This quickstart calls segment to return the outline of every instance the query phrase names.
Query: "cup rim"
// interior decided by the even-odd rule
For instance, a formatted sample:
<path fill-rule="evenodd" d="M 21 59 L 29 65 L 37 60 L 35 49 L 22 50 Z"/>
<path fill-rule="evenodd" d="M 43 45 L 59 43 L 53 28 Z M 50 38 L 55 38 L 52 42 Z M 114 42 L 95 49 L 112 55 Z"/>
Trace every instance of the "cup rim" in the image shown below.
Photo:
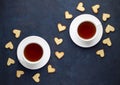
<path fill-rule="evenodd" d="M 29 69 L 33 70 L 41 68 L 46 65 L 50 58 L 50 56 L 51 52 L 50 47 L 46 40 L 41 37 L 37 36 L 29 36 L 25 38 L 19 43 L 17 50 L 17 57 L 20 63 L 25 67 Z M 43 51 L 43 55 L 42 56 L 38 61 L 34 62 L 32 62 L 26 59 L 24 54 L 24 50 L 27 45 L 31 43 L 35 43 L 38 44 L 42 47 Z"/>
<path fill-rule="evenodd" d="M 77 31 L 77 33 L 79 37 L 82 41 L 90 41 L 94 39 L 97 35 L 97 32 L 98 30 L 95 24 L 89 20 L 87 20 L 82 22 L 78 25 L 77 30 L 78 32 L 78 29 L 79 25 L 85 22 L 89 22 L 93 24 L 95 26 L 96 32 L 95 33 L 91 38 L 87 39 L 81 37 L 78 33 Z"/>
<path fill-rule="evenodd" d="M 40 60 L 43 56 L 44 52 L 43 47 L 39 44 L 41 43 L 30 42 L 28 43 L 27 43 L 25 47 L 24 46 L 23 48 L 24 50 L 23 49 L 23 54 L 24 56 L 22 57 L 26 60 L 25 61 L 31 64 L 35 64 L 40 62 Z M 34 43 L 40 46 L 41 46 L 42 50 L 43 50 L 43 54 L 42 54 L 41 58 L 36 61 L 31 61 L 26 58 L 24 54 L 24 52 L 25 48 L 27 47 L 27 45 L 31 44 Z"/>
<path fill-rule="evenodd" d="M 98 18 L 90 14 L 83 14 L 78 16 L 72 21 L 71 26 L 72 24 L 74 28 L 75 26 L 74 30 L 75 28 L 77 38 L 81 40 L 81 41 L 88 42 L 89 42 L 95 39 L 98 33 L 98 28 L 99 30 L 98 25 L 100 25 L 101 24 Z M 85 39 L 79 36 L 78 31 L 77 33 L 78 27 L 81 23 L 86 22 L 86 21 L 91 22 L 93 25 L 94 23 L 94 25 L 96 28 L 96 32 L 93 37 L 89 39 Z"/>

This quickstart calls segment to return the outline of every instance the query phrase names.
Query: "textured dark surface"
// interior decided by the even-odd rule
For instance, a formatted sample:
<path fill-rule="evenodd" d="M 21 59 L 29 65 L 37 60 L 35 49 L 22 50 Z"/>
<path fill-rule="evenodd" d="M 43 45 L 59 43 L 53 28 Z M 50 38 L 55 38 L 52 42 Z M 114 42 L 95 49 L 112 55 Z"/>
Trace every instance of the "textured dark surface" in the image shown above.
<path fill-rule="evenodd" d="M 41 74 L 40 78 L 41 82 L 37 84 L 40 85 L 120 85 L 120 29 L 120 5 L 120 0 L 83 0 L 84 5 L 86 9 L 84 13 L 88 13 L 93 14 L 101 20 L 104 28 L 105 28 L 107 24 L 109 24 L 113 25 L 116 29 L 115 33 L 106 34 L 105 31 L 102 39 L 103 39 L 107 37 L 110 37 L 113 44 L 112 47 L 108 47 L 105 45 L 103 45 L 101 41 L 95 46 L 91 48 L 87 49 L 84 49 L 77 46 L 72 42 L 69 36 L 69 26 L 72 20 L 65 20 L 64 17 L 64 13 L 67 9 L 75 17 L 83 13 L 75 10 L 77 5 L 81 0 L 0 0 L 0 85 L 38 85 L 32 80 L 32 76 L 37 72 L 40 72 Z M 42 37 L 47 40 L 51 48 L 52 53 L 51 56 L 49 63 L 53 65 L 56 69 L 56 73 L 52 74 L 48 74 L 47 71 L 47 65 L 41 69 L 34 71 L 29 70 L 23 67 L 18 61 L 16 55 L 16 50 L 19 43 L 22 39 L 31 35 L 37 35 Z M 17 28 L 23 31 L 22 32 L 20 39 L 16 39 L 11 31 L 15 28 Z M 68 29 L 63 32 L 59 33 L 57 29 L 57 23 L 60 22 L 66 25 Z M 91 6 L 95 4 L 100 4 L 101 6 L 100 11 L 99 9 L 99 14 L 94 14 L 91 10 Z M 60 60 L 59 60 L 55 57 L 54 53 L 56 50 L 65 52 L 65 57 Z M 106 22 L 102 22 L 101 17 L 103 12 L 110 13 L 112 17 Z M 105 50 L 105 58 L 101 58 L 95 54 L 96 50 L 100 49 L 102 48 L 106 49 Z M 54 40 L 53 40 L 55 36 L 63 38 L 64 40 L 63 44 L 62 44 L 58 46 L 54 43 Z M 12 65 L 9 67 L 6 66 L 7 58 L 9 57 L 14 58 L 16 62 L 15 65 Z M 4 46 L 8 41 L 12 41 L 14 45 L 14 50 L 5 49 Z M 25 74 L 19 79 L 16 78 L 16 70 L 19 70 L 17 69 L 24 70 Z"/>

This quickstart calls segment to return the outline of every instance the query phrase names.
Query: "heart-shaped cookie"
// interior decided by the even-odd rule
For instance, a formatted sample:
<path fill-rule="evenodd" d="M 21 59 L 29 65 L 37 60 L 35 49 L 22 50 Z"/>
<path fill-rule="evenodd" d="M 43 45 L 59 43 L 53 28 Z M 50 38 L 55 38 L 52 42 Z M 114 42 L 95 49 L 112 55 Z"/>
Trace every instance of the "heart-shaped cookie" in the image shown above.
<path fill-rule="evenodd" d="M 57 27 L 58 27 L 59 32 L 64 31 L 66 28 L 66 26 L 61 24 L 62 23 L 58 23 Z"/>
<path fill-rule="evenodd" d="M 112 45 L 111 40 L 110 38 L 107 38 L 103 40 L 103 44 L 105 44 L 109 46 L 111 46 Z"/>
<path fill-rule="evenodd" d="M 53 73 L 57 70 L 56 69 L 52 67 L 53 66 L 49 64 L 47 70 L 48 68 L 48 73 Z"/>
<path fill-rule="evenodd" d="M 94 13 L 98 13 L 98 8 L 99 10 L 100 6 L 101 5 L 97 4 L 93 6 L 92 5 L 92 9 Z"/>
<path fill-rule="evenodd" d="M 68 12 L 70 11 L 65 11 L 65 19 L 70 19 L 74 16 Z"/>
<path fill-rule="evenodd" d="M 64 41 L 62 40 L 64 39 L 55 37 L 54 40 L 57 45 L 59 45 Z"/>
<path fill-rule="evenodd" d="M 104 57 L 105 56 L 104 49 L 103 49 L 96 51 L 96 54 L 100 56 L 100 57 Z"/>
<path fill-rule="evenodd" d="M 16 73 L 16 77 L 19 78 L 24 74 L 24 71 L 20 70 L 17 70 Z"/>
<path fill-rule="evenodd" d="M 105 32 L 108 33 L 116 31 L 115 30 L 115 29 L 112 25 L 108 24 L 106 27 Z"/>
<path fill-rule="evenodd" d="M 35 73 L 37 74 L 34 74 L 32 78 L 33 78 L 34 81 L 38 83 L 39 81 L 40 83 L 40 73 Z"/>
<path fill-rule="evenodd" d="M 5 46 L 5 48 L 8 48 L 12 50 L 14 47 L 12 42 L 10 40 Z"/>
<path fill-rule="evenodd" d="M 111 17 L 110 14 L 106 13 L 103 13 L 102 18 L 103 21 L 107 21 L 107 19 L 109 19 Z"/>
<path fill-rule="evenodd" d="M 84 10 L 85 12 L 85 9 L 82 2 L 80 2 L 77 7 L 76 9 L 79 11 L 83 12 Z"/>
<path fill-rule="evenodd" d="M 13 64 L 15 64 L 15 63 L 14 59 L 10 58 L 8 58 L 7 62 L 7 66 L 9 66 Z"/>
<path fill-rule="evenodd" d="M 15 33 L 15 37 L 18 38 L 20 37 L 21 31 L 22 30 L 14 29 L 13 32 L 14 35 Z"/>
<path fill-rule="evenodd" d="M 62 52 L 56 51 L 55 54 L 58 59 L 60 59 L 64 56 L 64 52 Z"/>

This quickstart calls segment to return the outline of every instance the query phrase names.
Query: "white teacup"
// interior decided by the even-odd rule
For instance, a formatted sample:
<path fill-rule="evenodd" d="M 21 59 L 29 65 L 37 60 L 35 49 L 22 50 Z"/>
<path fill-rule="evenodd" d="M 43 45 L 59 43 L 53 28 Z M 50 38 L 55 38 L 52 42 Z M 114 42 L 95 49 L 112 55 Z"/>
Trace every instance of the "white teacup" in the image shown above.
<path fill-rule="evenodd" d="M 79 46 L 82 47 L 86 48 L 91 47 L 95 45 L 99 42 L 102 37 L 103 33 L 103 28 L 101 22 L 100 23 L 99 19 L 92 15 L 88 14 L 84 14 L 77 16 L 72 22 L 70 25 L 70 31 L 69 29 L 70 36 L 74 43 Z M 92 26 L 93 24 L 95 28 L 95 32 L 93 36 L 87 39 L 80 36 L 79 32 L 78 34 L 78 29 L 81 24 L 86 23 L 84 22 L 88 22 L 92 24 Z"/>
<path fill-rule="evenodd" d="M 25 67 L 29 69 L 33 70 L 41 68 L 46 65 L 49 60 L 50 56 L 51 53 L 50 48 L 48 44 L 43 38 L 36 36 L 31 36 L 27 37 L 21 41 L 19 45 L 18 44 L 17 52 L 17 56 L 20 63 Z M 42 54 L 39 59 L 38 59 L 34 61 L 32 61 L 28 59 L 27 58 L 25 55 L 25 50 L 27 46 L 31 45 L 34 44 L 39 47 L 41 47 L 42 51 Z M 32 49 L 33 51 L 35 50 L 33 49 Z"/>

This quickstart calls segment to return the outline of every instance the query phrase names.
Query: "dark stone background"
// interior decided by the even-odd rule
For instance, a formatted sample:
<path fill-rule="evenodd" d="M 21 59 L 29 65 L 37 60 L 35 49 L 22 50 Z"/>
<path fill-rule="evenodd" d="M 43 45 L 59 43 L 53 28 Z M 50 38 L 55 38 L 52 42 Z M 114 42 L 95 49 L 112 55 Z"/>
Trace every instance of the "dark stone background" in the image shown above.
<path fill-rule="evenodd" d="M 120 5 L 120 0 L 0 0 L 0 85 L 120 85 L 120 31 Z M 94 15 L 100 19 L 103 25 L 103 26 L 105 30 L 106 25 L 109 24 L 113 25 L 116 29 L 117 30 L 113 33 L 107 34 L 104 32 L 102 39 L 109 37 L 110 37 L 113 44 L 111 48 L 105 45 L 103 45 L 101 41 L 95 46 L 91 48 L 87 49 L 81 48 L 74 44 L 70 38 L 69 33 L 69 26 L 72 20 L 65 20 L 64 17 L 64 12 L 67 10 L 71 13 L 73 14 L 74 18 L 82 13 L 76 10 L 76 5 L 81 1 L 83 2 L 86 9 L 84 13 L 89 13 Z M 41 69 L 33 71 L 29 70 L 25 68 L 18 62 L 16 52 L 17 47 L 20 41 L 24 38 L 31 35 L 35 35 L 40 36 L 47 40 L 51 48 L 52 53 L 51 56 L 49 63 L 53 65 L 56 69 L 56 73 L 52 74 L 48 74 L 47 71 L 47 65 Z M 68 29 L 63 32 L 59 33 L 57 29 L 57 23 L 60 22 L 66 25 Z M 13 28 L 17 28 L 23 31 L 20 38 L 18 39 L 15 38 L 13 33 L 12 32 Z M 65 57 L 60 60 L 59 60 L 55 57 L 54 53 L 56 50 L 65 52 Z M 91 6 L 95 4 L 100 4 L 101 6 L 100 11 L 99 9 L 99 14 L 94 14 L 91 9 Z M 103 12 L 110 13 L 112 17 L 106 22 L 102 22 L 101 17 Z M 36 72 L 40 72 L 41 73 L 40 80 L 42 80 L 38 84 L 33 81 L 32 77 Z M 105 50 L 105 57 L 101 58 L 95 54 L 96 50 L 100 49 L 102 48 L 106 49 Z M 57 46 L 54 42 L 54 40 L 53 40 L 55 36 L 60 37 L 64 39 L 64 41 L 61 45 Z M 12 41 L 14 45 L 14 50 L 5 49 L 4 47 L 5 45 L 8 41 Z M 15 59 L 16 63 L 8 68 L 6 64 L 8 57 Z M 16 78 L 16 70 L 19 70 L 17 69 L 24 70 L 25 74 L 19 79 Z"/>

